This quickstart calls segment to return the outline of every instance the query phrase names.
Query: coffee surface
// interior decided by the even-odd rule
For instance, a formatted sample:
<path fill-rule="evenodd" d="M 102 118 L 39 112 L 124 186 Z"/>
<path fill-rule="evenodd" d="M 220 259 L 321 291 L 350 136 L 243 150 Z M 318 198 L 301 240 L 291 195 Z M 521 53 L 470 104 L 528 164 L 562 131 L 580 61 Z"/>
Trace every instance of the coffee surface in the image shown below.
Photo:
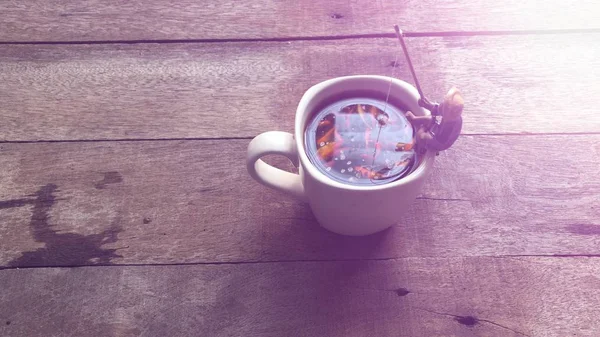
<path fill-rule="evenodd" d="M 329 178 L 346 184 L 357 185 L 367 185 L 384 184 L 401 178 L 412 171 L 417 155 L 414 149 L 414 129 L 405 116 L 405 112 L 393 105 L 376 99 L 357 97 L 337 101 L 327 106 L 314 114 L 305 131 L 305 147 L 309 158 L 313 165 Z"/>

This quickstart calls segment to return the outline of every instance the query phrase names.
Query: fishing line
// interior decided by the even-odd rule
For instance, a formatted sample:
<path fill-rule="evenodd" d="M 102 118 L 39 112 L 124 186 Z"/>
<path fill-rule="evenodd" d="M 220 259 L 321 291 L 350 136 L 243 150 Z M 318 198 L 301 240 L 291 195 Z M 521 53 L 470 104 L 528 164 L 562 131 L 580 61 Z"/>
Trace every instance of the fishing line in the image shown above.
<path fill-rule="evenodd" d="M 398 65 L 398 53 L 396 53 L 394 62 L 392 65 L 392 72 L 390 76 L 390 79 L 387 93 L 384 107 L 383 114 L 379 115 L 381 119 L 384 118 L 388 107 L 389 98 L 391 91 L 393 81 L 396 69 Z M 375 164 L 375 158 L 377 153 L 377 149 L 379 144 L 379 140 L 381 133 L 381 131 L 385 124 L 382 125 L 379 118 L 376 118 L 379 127 L 372 159 L 371 167 L 374 168 Z M 370 178 L 371 182 L 375 183 L 374 179 Z"/>

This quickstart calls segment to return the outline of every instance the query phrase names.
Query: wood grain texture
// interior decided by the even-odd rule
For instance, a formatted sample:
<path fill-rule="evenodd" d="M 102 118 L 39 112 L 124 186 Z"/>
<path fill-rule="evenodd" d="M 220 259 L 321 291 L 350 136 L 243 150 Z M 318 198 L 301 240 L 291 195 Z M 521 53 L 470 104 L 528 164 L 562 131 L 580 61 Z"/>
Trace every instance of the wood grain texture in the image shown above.
<path fill-rule="evenodd" d="M 333 77 L 360 74 L 392 75 L 412 82 L 402 56 L 394 73 L 392 65 L 399 50 L 394 39 L 359 39 L 355 40 L 242 43 L 99 45 L 10 45 L 0 49 L 0 117 L 0 139 L 9 141 L 28 140 L 124 139 L 251 137 L 268 130 L 292 130 L 296 107 L 303 93 L 314 84 Z M 596 97 L 600 97 L 600 47 L 597 43 L 600 34 L 558 35 L 559 36 L 415 38 L 408 41 L 425 92 L 438 101 L 453 84 L 460 87 L 466 99 L 463 133 L 492 134 L 534 132 L 600 132 L 600 115 L 596 113 Z"/>
<path fill-rule="evenodd" d="M 28 269 L 0 271 L 0 283 L 5 291 L 0 292 L 0 335 L 13 337 L 28 336 L 152 336 L 401 336 L 488 336 L 492 337 L 555 336 L 597 336 L 600 326 L 597 318 L 600 313 L 600 260 L 593 258 L 462 258 L 427 259 L 415 258 L 389 261 L 351 262 L 312 262 L 218 265 Z"/>
<path fill-rule="evenodd" d="M 266 0 L 224 1 L 212 0 L 200 2 L 188 0 L 178 1 L 140 0 L 121 2 L 94 0 L 78 1 L 74 0 L 54 1 L 31 0 L 24 2 L 0 1 L 0 41 L 86 41 L 200 39 L 273 38 L 326 36 L 383 33 L 393 33 L 393 24 L 399 24 L 408 31 L 428 32 L 435 31 L 582 29 L 600 29 L 596 14 L 600 11 L 600 3 L 592 0 L 567 0 L 550 2 L 538 0 L 511 0 L 502 2 L 481 0 L 438 1 L 432 0 L 381 1 L 359 0 L 354 1 L 334 0 L 325 2 L 316 0 L 294 2 Z"/>
<path fill-rule="evenodd" d="M 402 222 L 386 231 L 363 238 L 346 237 L 331 233 L 318 226 L 308 206 L 262 186 L 251 179 L 245 170 L 246 140 L 0 144 L 0 162 L 4 163 L 0 176 L 0 265 L 10 267 L 111 264 L 147 264 L 303 260 L 355 260 L 409 257 L 535 255 L 600 255 L 600 135 L 531 136 L 462 136 L 452 149 L 440 155 L 419 199 L 415 201 L 414 209 Z M 558 155 L 564 144 L 569 144 L 568 154 Z"/>

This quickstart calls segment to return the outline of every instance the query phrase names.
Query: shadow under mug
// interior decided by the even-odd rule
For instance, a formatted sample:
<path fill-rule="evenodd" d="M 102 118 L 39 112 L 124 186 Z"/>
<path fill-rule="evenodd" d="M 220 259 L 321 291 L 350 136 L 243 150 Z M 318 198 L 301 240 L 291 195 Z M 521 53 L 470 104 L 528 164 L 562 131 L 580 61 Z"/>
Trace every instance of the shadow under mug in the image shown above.
<path fill-rule="evenodd" d="M 435 153 L 428 151 L 414 170 L 403 178 L 386 184 L 370 186 L 359 186 L 344 184 L 331 179 L 319 171 L 310 161 L 305 151 L 305 129 L 316 109 L 329 99 L 350 92 L 370 91 L 386 96 L 389 90 L 390 99 L 400 102 L 416 115 L 426 115 L 430 112 L 418 105 L 419 94 L 413 86 L 403 81 L 383 76 L 361 75 L 334 78 L 315 85 L 305 92 L 299 103 L 295 118 L 295 134 L 278 131 L 271 131 L 260 134 L 249 143 L 247 154 L 247 169 L 250 175 L 261 184 L 286 193 L 299 199 L 308 202 L 314 215 L 321 226 L 335 233 L 354 236 L 368 235 L 381 231 L 401 222 L 407 215 L 412 204 L 421 191 L 424 181 L 434 163 Z M 285 155 L 299 170 L 299 174 L 291 173 L 269 165 L 259 158 L 271 154 Z"/>

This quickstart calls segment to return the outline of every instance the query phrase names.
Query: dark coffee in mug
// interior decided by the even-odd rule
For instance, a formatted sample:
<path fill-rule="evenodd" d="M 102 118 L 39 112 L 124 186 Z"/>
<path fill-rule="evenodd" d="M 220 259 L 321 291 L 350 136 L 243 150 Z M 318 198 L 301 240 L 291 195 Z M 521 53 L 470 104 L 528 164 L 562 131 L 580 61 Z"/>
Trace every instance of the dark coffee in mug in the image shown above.
<path fill-rule="evenodd" d="M 414 148 L 415 142 L 415 131 L 405 115 L 406 111 L 384 98 L 378 98 L 363 94 L 358 94 L 329 100 L 315 111 L 305 130 L 305 148 L 311 163 L 325 175 L 331 179 L 350 185 L 365 185 L 384 184 L 403 178 L 417 166 L 417 154 Z"/>

